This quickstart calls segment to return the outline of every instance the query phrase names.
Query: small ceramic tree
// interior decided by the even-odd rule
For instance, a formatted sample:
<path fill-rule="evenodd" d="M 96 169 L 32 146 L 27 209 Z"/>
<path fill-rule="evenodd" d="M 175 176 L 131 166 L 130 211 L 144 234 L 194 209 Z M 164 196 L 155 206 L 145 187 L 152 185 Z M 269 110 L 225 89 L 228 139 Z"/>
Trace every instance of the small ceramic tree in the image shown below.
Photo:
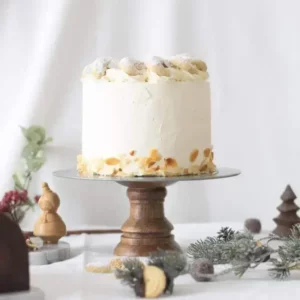
<path fill-rule="evenodd" d="M 296 198 L 297 198 L 290 185 L 287 185 L 287 186 L 284 192 L 281 197 L 283 203 L 277 207 L 278 211 L 280 212 L 279 216 L 273 219 L 277 226 L 273 232 L 274 233 L 280 236 L 289 236 L 292 228 L 295 224 L 300 223 L 300 219 L 297 214 L 298 209 L 300 208 L 294 202 Z"/>

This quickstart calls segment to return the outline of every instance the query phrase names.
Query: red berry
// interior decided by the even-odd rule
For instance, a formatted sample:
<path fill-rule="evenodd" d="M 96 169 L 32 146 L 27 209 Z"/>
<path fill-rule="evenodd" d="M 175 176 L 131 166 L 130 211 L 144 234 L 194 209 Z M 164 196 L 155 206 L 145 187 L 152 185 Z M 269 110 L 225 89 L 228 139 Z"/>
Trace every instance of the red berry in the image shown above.
<path fill-rule="evenodd" d="M 28 199 L 27 192 L 28 191 L 24 190 L 22 191 L 21 191 L 19 196 L 21 201 L 22 201 L 26 202 Z"/>
<path fill-rule="evenodd" d="M 7 206 L 2 200 L 0 203 L 0 212 L 4 213 L 2 212 L 8 212 L 9 210 L 8 204 Z"/>

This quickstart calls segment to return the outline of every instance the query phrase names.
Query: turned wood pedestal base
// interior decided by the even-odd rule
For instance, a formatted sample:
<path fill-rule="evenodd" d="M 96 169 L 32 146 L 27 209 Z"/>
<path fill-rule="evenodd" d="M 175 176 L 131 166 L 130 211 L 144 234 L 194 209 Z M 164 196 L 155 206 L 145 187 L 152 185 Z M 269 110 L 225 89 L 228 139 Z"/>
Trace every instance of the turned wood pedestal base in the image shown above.
<path fill-rule="evenodd" d="M 127 193 L 130 203 L 130 216 L 121 228 L 122 232 L 121 241 L 114 250 L 114 254 L 118 256 L 147 256 L 151 253 L 161 249 L 166 250 L 181 251 L 179 245 L 175 242 L 174 237 L 171 233 L 173 226 L 166 218 L 164 214 L 164 200 L 167 194 L 166 186 L 171 183 L 153 182 L 118 182 L 124 185 L 128 186 Z"/>
<path fill-rule="evenodd" d="M 241 171 L 231 168 L 219 168 L 217 173 L 211 175 L 207 174 L 186 176 L 170 177 L 123 177 L 107 176 L 101 177 L 97 176 L 89 177 L 85 177 L 78 174 L 76 170 L 72 169 L 68 170 L 62 170 L 54 172 L 55 177 L 103 182 L 108 181 L 112 181 L 128 187 L 127 194 L 130 201 L 130 215 L 128 219 L 122 227 L 122 233 L 121 240 L 115 249 L 114 254 L 118 256 L 147 256 L 152 252 L 159 250 L 166 250 L 181 251 L 179 245 L 175 242 L 174 237 L 171 233 L 173 226 L 166 218 L 164 214 L 164 200 L 167 194 L 166 187 L 177 182 L 184 181 L 197 181 L 226 178 L 239 175 Z"/>

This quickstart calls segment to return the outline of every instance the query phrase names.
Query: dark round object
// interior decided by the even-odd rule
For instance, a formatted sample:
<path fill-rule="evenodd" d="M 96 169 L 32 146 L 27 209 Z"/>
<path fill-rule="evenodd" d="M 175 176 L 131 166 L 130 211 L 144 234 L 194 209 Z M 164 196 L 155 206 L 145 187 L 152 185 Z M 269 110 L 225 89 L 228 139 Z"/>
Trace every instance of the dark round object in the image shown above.
<path fill-rule="evenodd" d="M 261 232 L 261 223 L 259 219 L 251 218 L 249 219 L 247 219 L 244 224 L 245 228 L 252 233 L 256 233 L 256 234 Z"/>
<path fill-rule="evenodd" d="M 214 267 L 211 261 L 207 259 L 196 259 L 192 264 L 190 268 L 190 274 L 195 280 L 199 282 L 204 282 L 209 281 L 212 279 L 209 277 L 204 276 L 206 275 L 210 275 L 214 274 Z"/>

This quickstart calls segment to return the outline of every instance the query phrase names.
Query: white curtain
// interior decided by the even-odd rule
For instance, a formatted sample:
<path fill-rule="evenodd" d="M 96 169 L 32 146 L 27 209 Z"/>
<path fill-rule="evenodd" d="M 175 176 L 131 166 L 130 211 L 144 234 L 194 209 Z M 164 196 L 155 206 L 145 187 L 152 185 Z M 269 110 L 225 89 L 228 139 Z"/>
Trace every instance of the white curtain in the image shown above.
<path fill-rule="evenodd" d="M 141 59 L 154 55 L 165 56 L 187 52 L 206 61 L 210 75 L 212 95 L 212 115 L 213 141 L 217 166 L 239 167 L 243 173 L 238 178 L 190 183 L 179 183 L 171 187 L 166 202 L 166 215 L 174 223 L 194 222 L 241 221 L 248 217 L 259 217 L 263 222 L 263 226 L 273 228 L 272 218 L 277 215 L 276 206 L 280 204 L 280 196 L 288 182 L 296 192 L 300 194 L 299 164 L 300 160 L 300 20 L 299 16 L 300 2 L 296 0 L 226 0 L 61 0 L 0 0 L 0 127 L 1 145 L 0 192 L 4 193 L 12 184 L 11 175 L 15 167 L 24 141 L 18 126 L 43 125 L 54 139 L 47 154 L 47 163 L 35 177 L 31 192 L 40 193 L 41 181 L 47 181 L 61 197 L 60 213 L 69 227 L 80 226 L 84 224 L 118 226 L 126 219 L 129 207 L 124 188 L 112 183 L 85 182 L 52 178 L 52 172 L 58 169 L 75 167 L 77 154 L 81 152 L 81 90 L 80 75 L 84 66 L 100 56 L 112 56 L 118 58 L 129 56 Z M 30 227 L 39 213 L 37 209 L 33 215 L 28 215 L 24 224 Z"/>

